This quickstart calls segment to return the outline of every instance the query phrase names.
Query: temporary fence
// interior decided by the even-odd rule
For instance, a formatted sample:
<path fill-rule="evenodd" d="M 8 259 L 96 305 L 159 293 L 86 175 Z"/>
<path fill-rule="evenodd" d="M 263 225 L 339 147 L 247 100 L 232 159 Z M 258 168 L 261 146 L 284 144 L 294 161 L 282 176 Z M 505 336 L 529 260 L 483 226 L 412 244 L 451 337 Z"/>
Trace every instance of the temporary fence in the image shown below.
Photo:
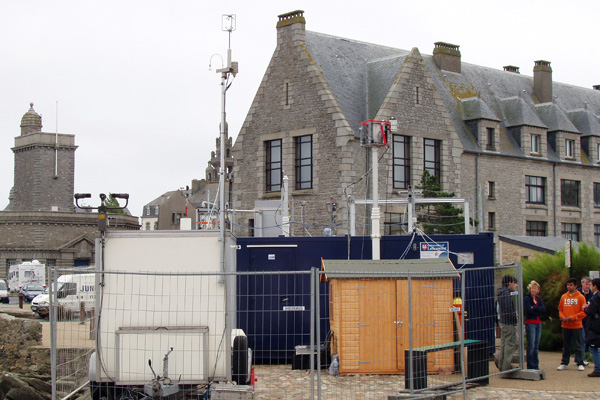
<path fill-rule="evenodd" d="M 70 398 L 82 388 L 93 389 L 83 398 L 150 399 L 148 388 L 154 385 L 180 390 L 170 397 L 168 389 L 162 398 L 195 399 L 211 398 L 298 399 L 380 399 L 425 398 L 444 395 L 467 398 L 467 390 L 473 386 L 487 384 L 491 375 L 502 373 L 494 366 L 493 357 L 500 343 L 497 333 L 496 293 L 505 274 L 521 278 L 520 265 L 446 271 L 373 272 L 357 271 L 349 275 L 329 273 L 320 270 L 222 273 L 203 273 L 85 272 L 54 269 L 51 291 L 52 381 L 54 398 Z M 518 354 L 515 369 L 523 368 L 523 335 L 518 336 Z M 222 384 L 238 382 L 238 397 L 226 397 L 232 387 Z M 92 295 L 74 286 L 87 286 L 91 276 L 94 282 Z M 244 350 L 247 342 L 253 367 L 247 367 Z M 522 298 L 520 294 L 512 299 L 518 311 Z M 231 328 L 243 329 L 245 340 L 236 341 L 240 332 Z M 74 298 L 77 308 L 69 303 Z"/>

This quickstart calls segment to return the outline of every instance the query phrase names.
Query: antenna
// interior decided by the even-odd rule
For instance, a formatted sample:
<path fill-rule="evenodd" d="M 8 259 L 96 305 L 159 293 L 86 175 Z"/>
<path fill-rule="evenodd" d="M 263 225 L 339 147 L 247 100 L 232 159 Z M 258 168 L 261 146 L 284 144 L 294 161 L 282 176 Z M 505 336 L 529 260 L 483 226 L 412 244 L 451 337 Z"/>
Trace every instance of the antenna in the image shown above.
<path fill-rule="evenodd" d="M 56 110 L 55 131 L 55 162 L 54 175 L 54 179 L 58 179 L 58 101 L 56 101 Z"/>

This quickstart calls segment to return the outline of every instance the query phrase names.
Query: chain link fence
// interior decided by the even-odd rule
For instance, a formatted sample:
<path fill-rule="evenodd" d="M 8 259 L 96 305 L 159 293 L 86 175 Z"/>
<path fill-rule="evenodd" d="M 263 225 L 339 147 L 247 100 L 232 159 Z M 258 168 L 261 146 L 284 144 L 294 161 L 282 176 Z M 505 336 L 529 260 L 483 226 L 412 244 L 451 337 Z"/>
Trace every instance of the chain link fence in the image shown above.
<path fill-rule="evenodd" d="M 70 398 L 117 399 L 151 399 L 152 384 L 162 389 L 158 398 L 195 399 L 213 398 L 296 399 L 380 399 L 425 398 L 443 395 L 466 398 L 470 386 L 487 384 L 491 375 L 500 373 L 494 365 L 493 356 L 501 344 L 497 321 L 496 293 L 505 274 L 521 278 L 520 265 L 472 269 L 413 271 L 375 271 L 366 267 L 349 273 L 329 270 L 325 261 L 325 270 L 222 273 L 158 273 L 114 271 L 107 273 L 53 269 L 51 290 L 52 380 L 54 398 Z M 518 335 L 518 354 L 523 354 L 523 335 Z M 511 298 L 518 311 L 522 293 Z M 523 368 L 522 358 L 516 357 L 515 368 Z M 519 312 L 517 332 L 523 332 Z"/>

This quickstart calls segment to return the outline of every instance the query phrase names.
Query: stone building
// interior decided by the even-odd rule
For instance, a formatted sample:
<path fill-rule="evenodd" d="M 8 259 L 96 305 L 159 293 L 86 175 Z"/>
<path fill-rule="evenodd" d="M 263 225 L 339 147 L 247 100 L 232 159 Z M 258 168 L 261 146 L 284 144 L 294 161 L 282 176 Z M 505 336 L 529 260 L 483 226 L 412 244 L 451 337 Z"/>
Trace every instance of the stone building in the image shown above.
<path fill-rule="evenodd" d="M 9 196 L 9 204 L 5 210 L 0 212 L 0 278 L 5 278 L 10 265 L 35 259 L 47 265 L 55 265 L 63 267 L 86 266 L 94 263 L 94 243 L 98 226 L 98 214 L 75 209 L 74 202 L 75 144 L 74 135 L 42 132 L 42 119 L 32 105 L 21 121 L 21 134 L 15 138 L 15 145 L 12 149 L 15 161 L 14 176 L 14 184 Z M 109 225 L 115 229 L 139 229 L 137 217 L 120 214 L 110 214 Z"/>
<path fill-rule="evenodd" d="M 459 46 L 441 42 L 435 43 L 432 55 L 423 54 L 416 48 L 408 51 L 307 31 L 303 10 L 280 15 L 277 24 L 277 45 L 256 95 L 234 145 L 234 208 L 251 209 L 262 201 L 280 199 L 283 175 L 288 176 L 292 222 L 302 226 L 302 234 L 321 234 L 324 225 L 332 225 L 337 234 L 348 233 L 349 200 L 370 198 L 370 149 L 360 146 L 360 123 L 367 120 L 396 120 L 398 128 L 387 137 L 388 145 L 378 150 L 378 192 L 381 200 L 404 198 L 409 187 L 416 188 L 425 169 L 437 178 L 442 190 L 470 200 L 472 215 L 478 222 L 476 229 L 508 235 L 555 236 L 598 244 L 600 229 L 600 86 L 588 89 L 552 81 L 551 62 L 540 60 L 534 62 L 533 77 L 521 75 L 515 66 L 494 69 L 462 62 Z M 398 204 L 381 204 L 382 234 L 390 233 L 394 224 L 403 221 L 405 206 Z M 358 234 L 369 234 L 369 208 L 357 207 Z M 252 215 L 246 216 L 245 225 L 254 226 Z"/>

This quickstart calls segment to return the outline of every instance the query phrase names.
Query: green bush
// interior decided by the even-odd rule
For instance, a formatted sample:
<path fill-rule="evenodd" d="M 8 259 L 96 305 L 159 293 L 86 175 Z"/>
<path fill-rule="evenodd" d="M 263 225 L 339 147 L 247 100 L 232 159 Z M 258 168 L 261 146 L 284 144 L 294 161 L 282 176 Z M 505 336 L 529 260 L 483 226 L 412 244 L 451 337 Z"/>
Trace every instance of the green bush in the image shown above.
<path fill-rule="evenodd" d="M 540 342 L 540 350 L 551 351 L 562 350 L 562 342 L 561 325 L 558 310 L 558 305 L 560 298 L 566 291 L 565 281 L 570 277 L 569 269 L 565 267 L 565 252 L 563 250 L 553 255 L 544 253 L 523 262 L 523 294 L 527 293 L 527 286 L 533 280 L 537 281 L 541 287 L 540 295 L 546 308 L 546 312 L 542 317 L 542 336 Z M 572 250 L 572 276 L 579 281 L 583 277 L 588 275 L 590 270 L 600 270 L 600 253 L 594 247 L 582 242 L 576 249 Z"/>

